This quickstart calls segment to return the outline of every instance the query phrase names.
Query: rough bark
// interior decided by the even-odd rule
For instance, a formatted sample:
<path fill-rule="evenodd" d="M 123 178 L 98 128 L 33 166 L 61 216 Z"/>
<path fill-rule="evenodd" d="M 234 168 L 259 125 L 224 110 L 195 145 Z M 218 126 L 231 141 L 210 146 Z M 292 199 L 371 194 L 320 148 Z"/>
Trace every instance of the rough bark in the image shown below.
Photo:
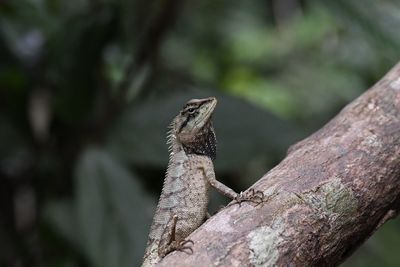
<path fill-rule="evenodd" d="M 252 188 L 263 191 L 269 199 L 265 204 L 255 207 L 249 204 L 235 205 L 227 207 L 205 223 L 189 237 L 194 243 L 192 256 L 179 252 L 172 253 L 163 259 L 159 266 L 336 266 L 344 260 L 378 228 L 389 219 L 395 217 L 400 207 L 400 62 L 380 81 L 368 91 L 348 105 L 333 119 L 320 130 L 292 147 L 283 161 L 259 180 Z"/>

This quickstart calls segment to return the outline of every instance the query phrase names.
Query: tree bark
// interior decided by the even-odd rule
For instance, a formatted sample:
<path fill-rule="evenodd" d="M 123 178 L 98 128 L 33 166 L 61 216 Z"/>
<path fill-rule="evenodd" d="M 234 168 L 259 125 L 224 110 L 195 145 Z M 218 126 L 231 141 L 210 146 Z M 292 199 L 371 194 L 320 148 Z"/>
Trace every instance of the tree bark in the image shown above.
<path fill-rule="evenodd" d="M 161 261 L 160 266 L 335 266 L 341 263 L 379 227 L 389 219 L 396 216 L 400 208 L 400 62 L 381 80 L 365 93 L 348 105 L 333 119 L 321 129 L 309 137 L 290 148 L 287 157 L 278 165 L 260 179 L 252 188 L 263 191 L 269 200 L 265 203 L 256 207 L 250 204 L 232 205 L 227 207 L 207 221 L 187 238 L 194 241 L 192 256 L 178 251 L 168 255 Z"/>

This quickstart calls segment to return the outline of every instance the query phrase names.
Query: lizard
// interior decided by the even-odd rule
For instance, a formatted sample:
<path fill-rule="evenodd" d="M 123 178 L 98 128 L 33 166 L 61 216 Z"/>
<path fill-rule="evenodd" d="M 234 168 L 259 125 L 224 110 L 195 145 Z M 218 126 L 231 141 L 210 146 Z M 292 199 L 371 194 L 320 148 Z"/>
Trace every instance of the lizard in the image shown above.
<path fill-rule="evenodd" d="M 216 157 L 216 137 L 212 122 L 212 116 L 218 100 L 214 96 L 209 98 L 189 100 L 170 125 L 167 139 L 170 154 L 169 161 L 161 193 L 151 227 L 144 257 L 142 267 L 153 266 L 159 262 L 164 256 L 173 251 L 177 250 L 189 253 L 193 253 L 191 246 L 194 242 L 184 239 L 202 224 L 207 216 L 208 193 L 211 186 L 224 195 L 234 200 L 234 203 L 240 203 L 244 201 L 250 201 L 258 204 L 263 202 L 264 194 L 260 191 L 249 190 L 238 194 L 233 190 L 216 179 L 214 170 L 213 161 Z"/>

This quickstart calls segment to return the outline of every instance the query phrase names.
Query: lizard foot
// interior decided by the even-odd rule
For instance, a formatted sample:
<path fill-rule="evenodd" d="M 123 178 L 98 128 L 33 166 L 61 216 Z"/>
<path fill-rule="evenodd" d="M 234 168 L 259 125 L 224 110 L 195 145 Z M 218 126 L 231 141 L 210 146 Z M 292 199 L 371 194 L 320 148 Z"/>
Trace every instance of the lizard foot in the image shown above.
<path fill-rule="evenodd" d="M 162 258 L 163 257 L 170 253 L 174 251 L 180 251 L 190 255 L 194 253 L 193 252 L 192 245 L 195 243 L 191 240 L 182 240 L 180 241 L 173 241 L 167 246 L 162 249 L 161 250 L 159 254 Z"/>
<path fill-rule="evenodd" d="M 189 239 L 190 240 L 183 240 L 178 243 L 178 247 L 175 249 L 177 250 L 185 253 L 190 255 L 193 254 L 193 250 L 192 247 L 194 244 L 194 242 L 193 241 Z"/>
<path fill-rule="evenodd" d="M 263 192 L 258 190 L 256 191 L 252 188 L 247 191 L 243 192 L 242 192 L 235 197 L 233 202 L 229 205 L 239 204 L 239 206 L 240 206 L 242 202 L 246 202 L 246 201 L 254 203 L 257 205 L 261 204 L 261 203 L 265 202 L 264 195 L 264 193 Z"/>

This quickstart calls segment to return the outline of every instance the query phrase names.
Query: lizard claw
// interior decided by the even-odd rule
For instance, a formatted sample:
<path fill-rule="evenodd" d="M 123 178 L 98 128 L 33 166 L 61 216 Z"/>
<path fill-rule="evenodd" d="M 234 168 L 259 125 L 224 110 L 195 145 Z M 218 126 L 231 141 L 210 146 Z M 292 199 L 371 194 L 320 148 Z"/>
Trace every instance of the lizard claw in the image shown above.
<path fill-rule="evenodd" d="M 192 247 L 194 244 L 195 243 L 191 240 L 183 240 L 179 242 L 176 249 L 178 251 L 180 251 L 190 255 L 193 254 L 193 250 Z"/>
<path fill-rule="evenodd" d="M 180 251 L 190 255 L 193 254 L 193 250 L 191 246 L 195 244 L 194 243 L 192 240 L 183 240 L 179 241 L 172 241 L 168 246 L 161 248 L 160 249 L 159 254 L 162 258 L 173 251 Z"/>
<path fill-rule="evenodd" d="M 241 203 L 246 201 L 254 203 L 257 205 L 261 204 L 261 203 L 265 202 L 264 194 L 263 192 L 258 190 L 256 191 L 252 188 L 247 191 L 241 192 L 235 197 L 233 202 L 229 205 L 239 204 L 240 207 L 241 205 Z"/>

